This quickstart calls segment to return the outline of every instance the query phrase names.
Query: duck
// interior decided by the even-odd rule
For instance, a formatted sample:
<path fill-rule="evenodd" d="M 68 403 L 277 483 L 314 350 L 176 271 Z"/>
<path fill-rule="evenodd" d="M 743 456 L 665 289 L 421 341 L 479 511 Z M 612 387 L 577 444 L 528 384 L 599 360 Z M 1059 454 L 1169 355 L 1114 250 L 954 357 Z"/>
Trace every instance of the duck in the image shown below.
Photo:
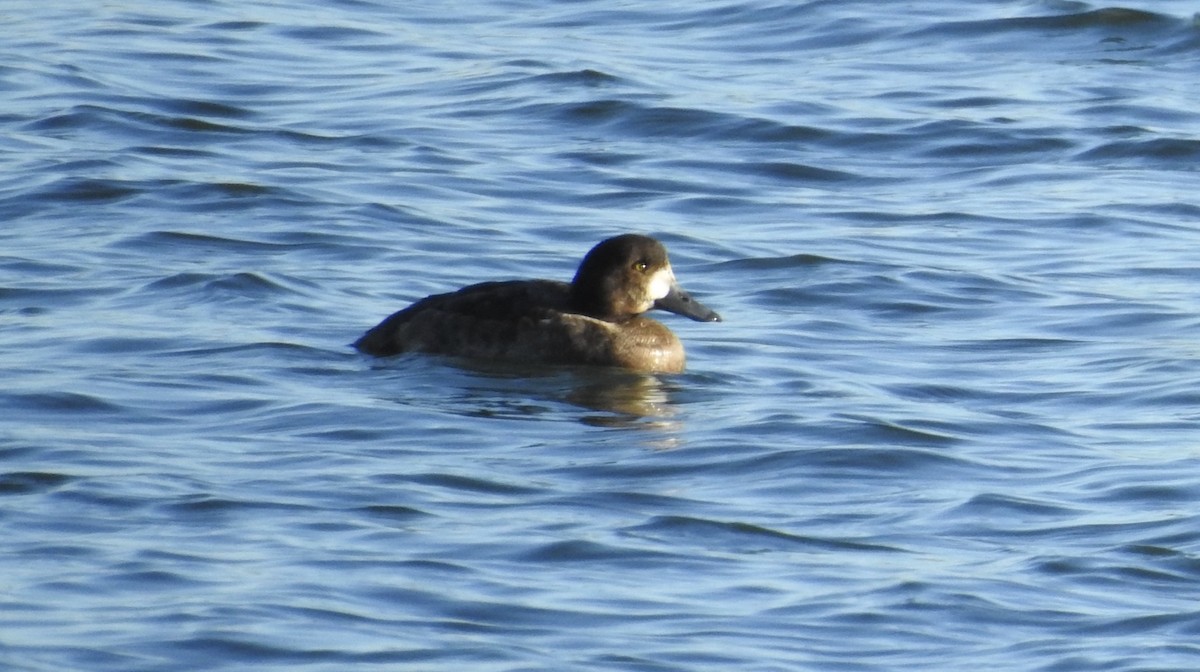
<path fill-rule="evenodd" d="M 679 373 L 685 369 L 685 353 L 681 342 L 668 327 L 644 314 L 655 308 L 703 322 L 719 322 L 722 318 L 679 286 L 662 242 L 641 234 L 625 234 L 605 239 L 589 249 L 570 283 L 544 279 L 491 281 L 474 284 L 455 291 L 428 296 L 385 318 L 355 341 L 354 348 L 367 355 L 384 357 L 413 352 L 517 364 L 604 366 L 648 373 Z"/>

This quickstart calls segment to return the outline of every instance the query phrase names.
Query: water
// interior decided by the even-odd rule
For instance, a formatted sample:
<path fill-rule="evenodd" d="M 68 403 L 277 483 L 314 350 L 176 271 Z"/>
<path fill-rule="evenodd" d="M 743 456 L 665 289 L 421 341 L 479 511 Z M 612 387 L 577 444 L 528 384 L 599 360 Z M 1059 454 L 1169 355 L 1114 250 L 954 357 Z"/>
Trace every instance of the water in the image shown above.
<path fill-rule="evenodd" d="M 0 662 L 9 670 L 964 670 L 1195 670 L 1200 663 L 1200 431 L 1200 347 L 1197 69 L 1200 47 L 1194 2 L 916 1 L 896 8 L 872 2 L 465 3 L 207 2 L 7 2 L 0 51 L 0 372 Z M 602 237 L 632 230 L 665 240 L 682 283 L 727 320 L 709 325 L 663 316 L 689 349 L 687 374 L 651 377 L 602 371 L 523 371 L 416 357 L 372 362 L 347 346 L 364 330 L 414 298 L 489 278 L 569 277 L 583 252 Z"/>

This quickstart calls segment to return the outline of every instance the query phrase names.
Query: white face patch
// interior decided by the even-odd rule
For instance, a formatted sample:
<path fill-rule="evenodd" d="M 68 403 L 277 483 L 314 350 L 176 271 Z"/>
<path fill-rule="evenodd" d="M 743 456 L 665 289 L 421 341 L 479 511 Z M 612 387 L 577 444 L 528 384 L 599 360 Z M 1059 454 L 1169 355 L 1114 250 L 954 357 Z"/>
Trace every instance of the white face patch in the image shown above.
<path fill-rule="evenodd" d="M 664 298 L 668 294 L 675 280 L 671 266 L 666 266 L 653 274 L 648 285 L 648 295 L 651 300 L 658 300 Z"/>

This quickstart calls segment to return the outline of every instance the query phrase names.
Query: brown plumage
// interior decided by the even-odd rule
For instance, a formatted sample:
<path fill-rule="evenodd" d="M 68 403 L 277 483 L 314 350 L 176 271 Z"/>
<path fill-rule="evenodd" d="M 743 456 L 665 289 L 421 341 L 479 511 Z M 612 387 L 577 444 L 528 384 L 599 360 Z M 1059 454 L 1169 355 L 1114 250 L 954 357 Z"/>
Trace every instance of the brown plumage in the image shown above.
<path fill-rule="evenodd" d="M 411 351 L 529 364 L 613 366 L 648 372 L 680 372 L 685 364 L 683 346 L 669 328 L 641 314 L 657 307 L 701 321 L 720 321 L 720 316 L 693 299 L 677 285 L 664 248 L 656 239 L 629 234 L 602 241 L 586 255 L 571 283 L 546 280 L 488 282 L 472 285 L 454 292 L 427 297 L 394 314 L 363 335 L 354 345 L 362 352 L 380 357 Z"/>

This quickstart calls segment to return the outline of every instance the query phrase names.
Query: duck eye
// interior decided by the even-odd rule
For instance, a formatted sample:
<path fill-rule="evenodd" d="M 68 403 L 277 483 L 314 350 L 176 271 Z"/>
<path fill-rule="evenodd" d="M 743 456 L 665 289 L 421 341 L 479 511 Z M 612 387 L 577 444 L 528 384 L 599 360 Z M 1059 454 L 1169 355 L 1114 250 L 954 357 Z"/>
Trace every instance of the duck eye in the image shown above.
<path fill-rule="evenodd" d="M 638 261 L 633 266 L 634 270 L 641 272 L 645 272 L 648 268 L 648 264 L 642 261 Z"/>

